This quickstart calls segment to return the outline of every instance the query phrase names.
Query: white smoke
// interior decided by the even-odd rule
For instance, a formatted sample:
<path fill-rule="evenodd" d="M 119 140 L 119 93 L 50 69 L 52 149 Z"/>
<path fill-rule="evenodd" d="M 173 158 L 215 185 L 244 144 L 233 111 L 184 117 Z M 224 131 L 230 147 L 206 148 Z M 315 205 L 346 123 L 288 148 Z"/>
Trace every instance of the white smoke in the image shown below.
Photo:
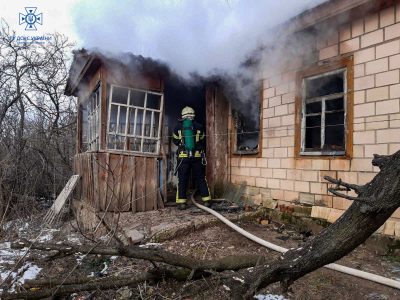
<path fill-rule="evenodd" d="M 234 74 L 247 54 L 261 45 L 267 43 L 270 38 L 271 29 L 303 11 L 323 2 L 326 0 L 168 0 L 134 0 L 104 1 L 84 0 L 77 3 L 73 10 L 76 32 L 85 48 L 96 48 L 107 51 L 117 53 L 122 51 L 162 60 L 181 75 L 185 76 L 194 71 L 205 77 L 216 70 Z"/>

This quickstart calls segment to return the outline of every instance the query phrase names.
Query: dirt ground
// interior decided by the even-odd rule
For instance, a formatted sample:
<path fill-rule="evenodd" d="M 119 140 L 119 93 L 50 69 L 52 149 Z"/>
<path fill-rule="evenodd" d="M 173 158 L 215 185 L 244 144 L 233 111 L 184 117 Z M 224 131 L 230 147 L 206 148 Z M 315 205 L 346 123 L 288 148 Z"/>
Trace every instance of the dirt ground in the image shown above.
<path fill-rule="evenodd" d="M 23 282 L 31 278 L 63 278 L 86 275 L 95 277 L 113 274 L 138 274 L 152 267 L 151 263 L 128 258 L 78 254 L 57 259 L 47 259 L 49 254 L 32 250 L 24 257 L 25 252 L 10 250 L 10 243 L 20 238 L 33 238 L 38 237 L 39 241 L 79 243 L 89 243 L 68 221 L 56 229 L 41 229 L 42 215 L 38 214 L 30 219 L 10 222 L 5 225 L 0 240 L 0 272 L 3 291 L 9 286 L 17 291 Z M 259 292 L 258 299 L 400 299 L 400 291 L 398 290 L 326 269 L 320 269 L 298 280 L 293 284 L 289 293 L 282 295 L 279 284 L 274 284 Z M 218 224 L 198 230 L 159 244 L 147 244 L 146 247 L 158 247 L 176 253 L 193 256 L 198 259 L 210 259 L 227 255 L 248 254 L 260 254 L 269 257 L 277 257 L 277 253 L 252 242 L 224 225 Z M 225 299 L 232 298 L 217 279 L 203 278 L 205 279 L 184 283 L 168 280 L 154 284 L 146 283 L 133 287 L 107 291 L 81 292 L 64 299 Z M 337 263 L 388 277 L 400 281 L 400 268 L 399 257 L 393 254 L 385 255 L 385 250 L 368 243 L 361 246 Z M 246 230 L 266 240 L 287 248 L 299 246 L 309 238 L 308 234 L 301 234 L 289 226 L 273 222 L 262 226 L 258 220 L 235 223 Z M 113 243 L 106 235 L 103 243 Z"/>

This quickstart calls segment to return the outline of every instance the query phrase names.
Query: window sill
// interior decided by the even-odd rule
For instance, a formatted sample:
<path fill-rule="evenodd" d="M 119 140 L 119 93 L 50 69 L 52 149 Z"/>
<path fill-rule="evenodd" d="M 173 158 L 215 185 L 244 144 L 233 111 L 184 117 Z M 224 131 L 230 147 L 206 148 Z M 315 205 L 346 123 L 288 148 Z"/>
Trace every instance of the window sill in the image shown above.
<path fill-rule="evenodd" d="M 343 154 L 338 154 L 337 152 L 334 154 L 323 153 L 319 153 L 313 152 L 315 153 L 311 154 L 308 152 L 301 152 L 296 155 L 295 159 L 300 159 L 298 160 L 305 159 L 313 159 L 332 160 L 336 160 L 334 159 L 343 160 L 351 160 L 351 155 L 347 153 L 347 154 L 344 152 L 341 153 Z"/>
<path fill-rule="evenodd" d="M 261 151 L 257 150 L 253 151 L 239 151 L 231 152 L 231 157 L 240 157 L 244 156 L 249 157 L 261 157 Z"/>
<path fill-rule="evenodd" d="M 345 151 L 323 151 L 325 152 L 319 151 L 307 151 L 305 152 L 300 152 L 300 155 L 303 156 L 339 156 L 344 156 L 346 155 Z"/>

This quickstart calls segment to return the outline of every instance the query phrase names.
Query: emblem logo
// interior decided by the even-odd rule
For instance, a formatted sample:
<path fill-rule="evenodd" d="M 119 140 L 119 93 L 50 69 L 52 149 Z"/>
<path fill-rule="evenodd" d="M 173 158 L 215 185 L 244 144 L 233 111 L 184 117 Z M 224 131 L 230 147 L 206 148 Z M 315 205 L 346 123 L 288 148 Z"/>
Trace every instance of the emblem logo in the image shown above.
<path fill-rule="evenodd" d="M 25 7 L 26 14 L 20 13 L 19 14 L 19 25 L 26 24 L 25 30 L 28 31 L 36 31 L 37 29 L 35 25 L 36 24 L 38 24 L 42 25 L 43 19 L 43 15 L 41 12 L 40 14 L 36 14 L 37 7 Z"/>

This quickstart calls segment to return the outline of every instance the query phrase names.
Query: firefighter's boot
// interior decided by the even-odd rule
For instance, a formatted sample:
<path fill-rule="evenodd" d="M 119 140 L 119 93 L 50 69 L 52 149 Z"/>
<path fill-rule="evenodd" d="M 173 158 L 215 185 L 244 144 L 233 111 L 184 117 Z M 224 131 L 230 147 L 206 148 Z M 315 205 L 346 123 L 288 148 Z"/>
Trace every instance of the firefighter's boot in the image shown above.
<path fill-rule="evenodd" d="M 209 200 L 207 201 L 203 201 L 203 205 L 206 207 L 209 207 L 210 209 L 211 205 L 211 201 Z"/>
<path fill-rule="evenodd" d="M 187 206 L 186 203 L 179 203 L 178 205 L 178 209 L 181 210 L 186 210 Z"/>

